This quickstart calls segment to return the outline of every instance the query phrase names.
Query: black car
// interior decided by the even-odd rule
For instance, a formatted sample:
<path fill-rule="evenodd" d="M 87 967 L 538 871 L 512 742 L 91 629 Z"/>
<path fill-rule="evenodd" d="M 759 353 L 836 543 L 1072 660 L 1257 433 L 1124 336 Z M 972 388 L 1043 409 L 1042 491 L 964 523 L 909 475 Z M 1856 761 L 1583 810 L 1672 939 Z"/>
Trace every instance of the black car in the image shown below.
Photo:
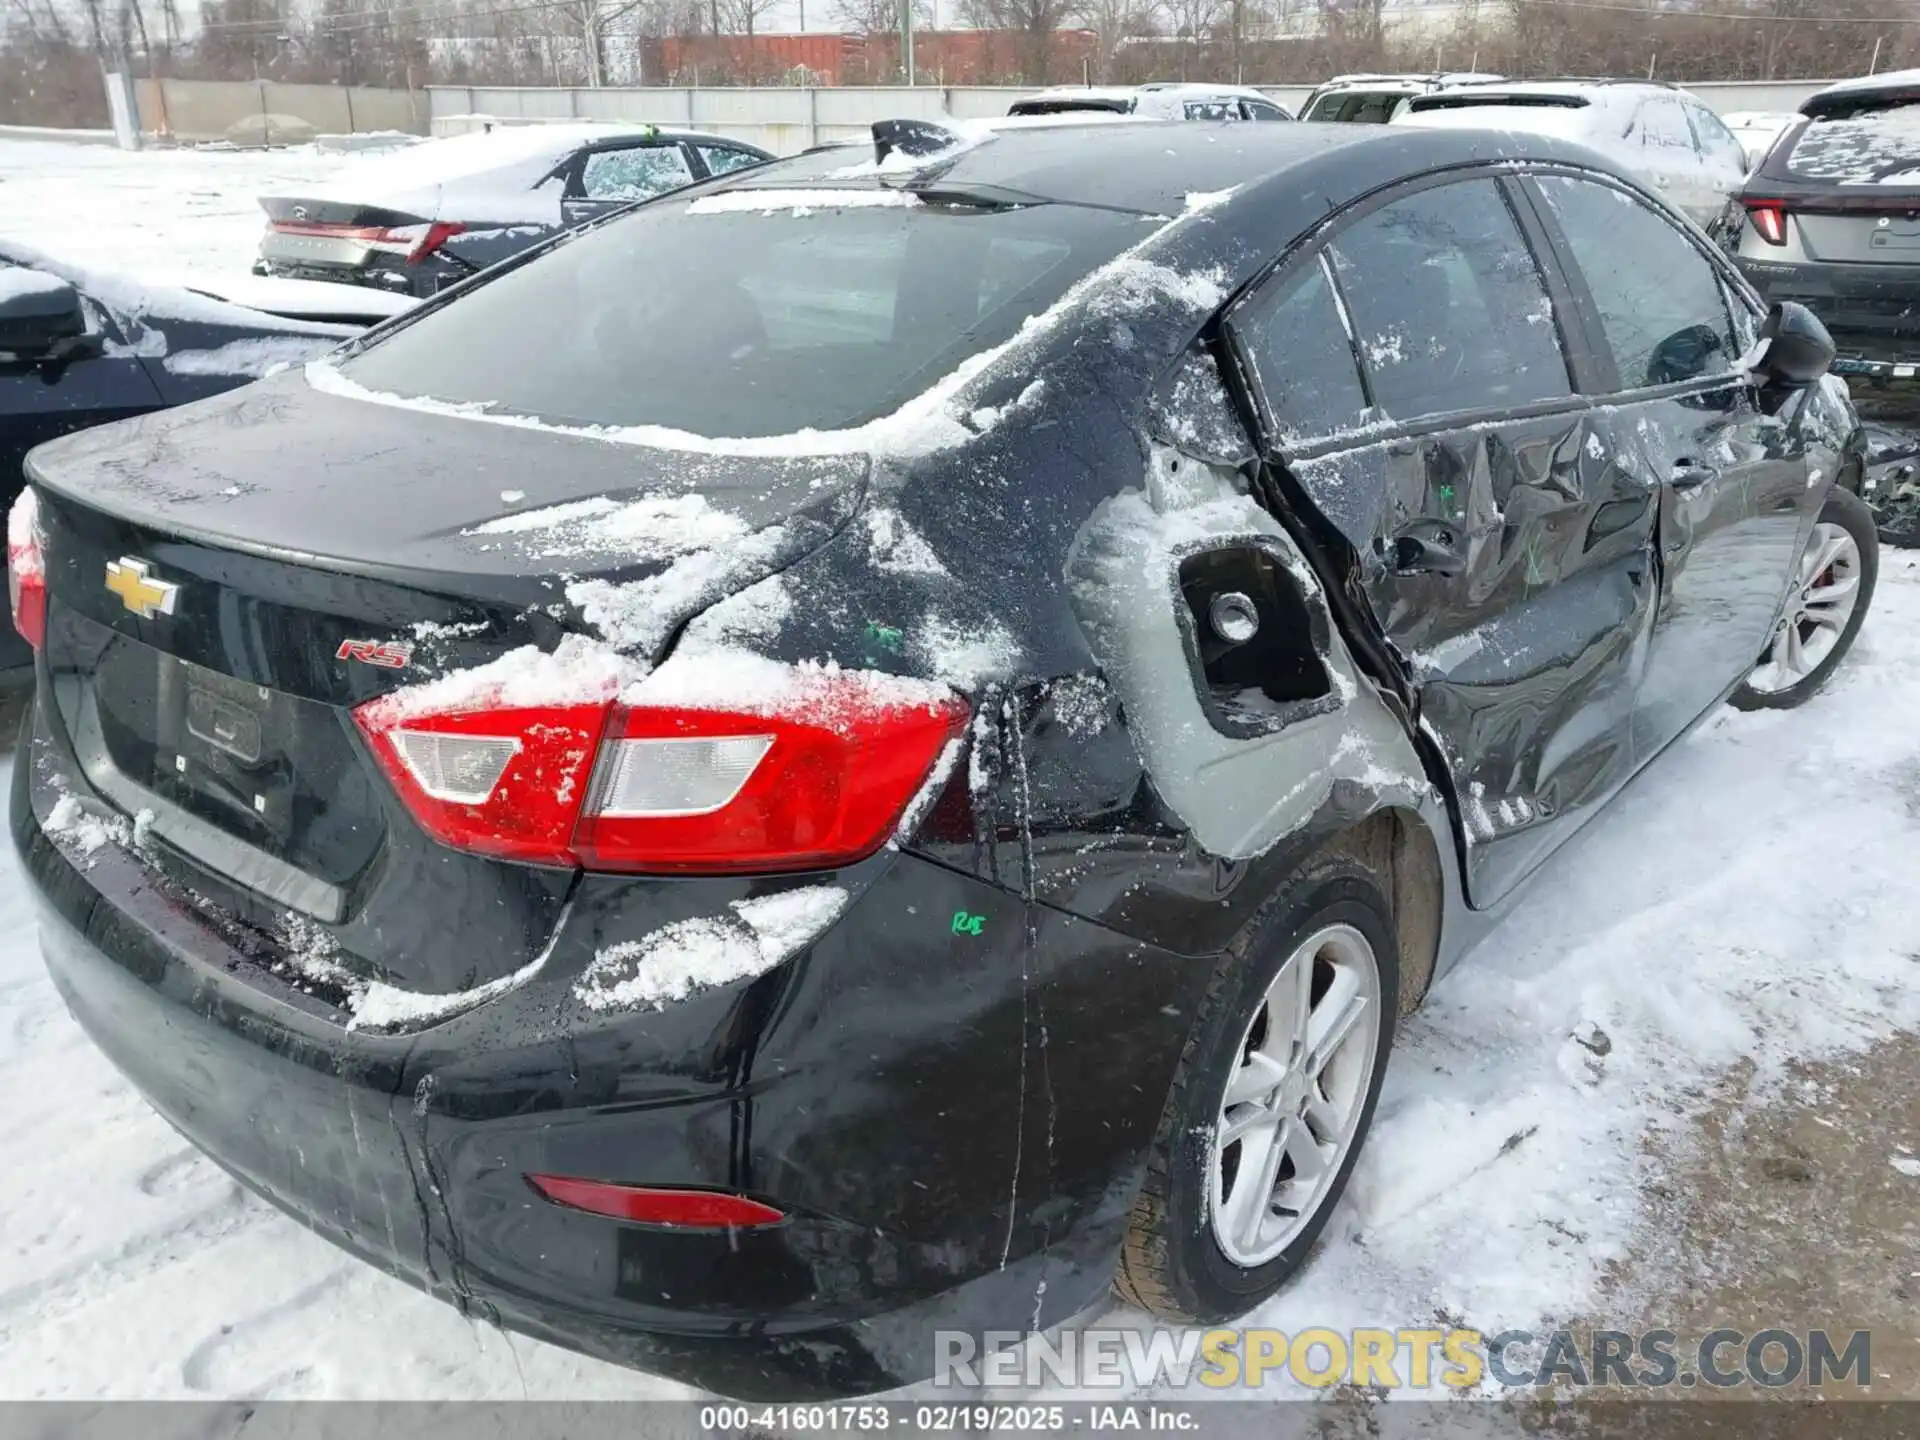
<path fill-rule="evenodd" d="M 1873 388 L 1920 374 L 1920 72 L 1907 71 L 1843 82 L 1823 89 L 1801 105 L 1799 120 L 1785 129 L 1749 178 L 1740 196 L 1743 222 L 1733 241 L 1741 268 L 1764 298 L 1797 301 L 1817 311 L 1840 349 L 1834 369 Z"/>
<path fill-rule="evenodd" d="M 1021 130 L 932 150 L 925 125 L 880 127 L 873 157 L 809 154 L 634 209 L 428 304 L 332 358 L 212 401 L 43 446 L 14 524 L 19 605 L 39 641 L 40 684 L 10 811 L 51 974 L 76 1018 L 172 1123 L 253 1189 L 380 1268 L 500 1324 L 741 1397 L 864 1393 L 929 1374 L 937 1331 L 1044 1328 L 1119 1290 L 1170 1321 L 1239 1315 L 1302 1265 L 1355 1163 L 1400 1018 L 1637 770 L 1721 704 L 1795 705 L 1833 672 L 1867 612 L 1877 555 L 1857 498 L 1858 430 L 1817 321 L 1762 307 L 1724 254 L 1593 152 L 1540 137 L 1363 126 L 1146 125 Z"/>
<path fill-rule="evenodd" d="M 256 274 L 355 284 L 418 297 L 429 296 L 541 241 L 630 204 L 706 179 L 763 163 L 772 157 L 759 147 L 708 133 L 629 125 L 569 123 L 487 127 L 464 135 L 435 139 L 362 160 L 314 192 L 261 199 L 268 218 Z"/>
<path fill-rule="evenodd" d="M 304 315 L 268 312 L 177 289 L 144 287 L 124 278 L 80 272 L 11 242 L 0 242 L 0 498 L 10 507 L 23 488 L 22 459 L 35 445 L 75 430 L 200 399 L 248 382 L 274 365 L 313 358 L 375 320 L 351 305 L 315 308 L 312 296 L 299 297 Z M 0 684 L 31 678 L 32 650 L 11 626 L 0 624 Z"/>

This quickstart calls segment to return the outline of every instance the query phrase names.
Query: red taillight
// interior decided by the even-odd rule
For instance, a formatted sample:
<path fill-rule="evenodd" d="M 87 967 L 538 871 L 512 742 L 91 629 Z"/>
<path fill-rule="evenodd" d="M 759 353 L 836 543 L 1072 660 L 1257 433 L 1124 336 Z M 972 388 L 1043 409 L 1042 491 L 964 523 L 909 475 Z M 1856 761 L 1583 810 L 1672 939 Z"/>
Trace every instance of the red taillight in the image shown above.
<path fill-rule="evenodd" d="M 1743 200 L 1743 204 L 1753 227 L 1763 240 L 1775 246 L 1783 246 L 1786 240 L 1786 207 L 1782 200 Z"/>
<path fill-rule="evenodd" d="M 781 1222 L 785 1217 L 781 1210 L 743 1196 L 703 1190 L 633 1186 L 547 1175 L 527 1175 L 528 1183 L 544 1198 L 559 1205 L 630 1222 L 674 1227 L 720 1229 L 761 1227 Z"/>
<path fill-rule="evenodd" d="M 412 814 L 431 836 L 456 848 L 518 860 L 638 873 L 710 873 L 800 870 L 848 864 L 877 851 L 968 717 L 964 703 L 925 689 L 888 687 L 861 673 L 819 668 L 764 710 L 745 693 L 733 708 L 712 708 L 713 697 L 674 696 L 675 704 L 646 704 L 644 685 L 627 705 L 606 697 L 553 706 L 504 706 L 492 690 L 435 704 L 433 686 L 368 702 L 354 713 L 378 760 Z"/>
<path fill-rule="evenodd" d="M 46 577 L 41 537 L 39 530 L 36 491 L 29 488 L 23 490 L 10 510 L 7 529 L 8 553 L 8 578 L 12 621 L 17 632 L 36 650 L 44 646 L 47 605 Z"/>
<path fill-rule="evenodd" d="M 281 234 L 350 240 L 380 252 L 401 255 L 408 264 L 417 263 L 435 251 L 449 239 L 464 232 L 464 224 L 452 222 L 436 222 L 394 227 L 362 226 L 338 223 L 271 220 L 268 229 Z"/>

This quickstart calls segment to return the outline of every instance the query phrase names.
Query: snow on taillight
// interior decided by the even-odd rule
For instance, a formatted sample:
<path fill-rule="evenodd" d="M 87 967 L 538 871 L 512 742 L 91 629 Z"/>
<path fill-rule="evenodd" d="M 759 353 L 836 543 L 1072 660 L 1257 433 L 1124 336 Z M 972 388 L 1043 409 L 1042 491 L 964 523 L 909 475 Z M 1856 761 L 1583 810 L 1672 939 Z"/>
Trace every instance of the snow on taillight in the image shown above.
<path fill-rule="evenodd" d="M 12 621 L 17 632 L 36 650 L 44 646 L 47 606 L 46 577 L 41 533 L 39 528 L 37 494 L 32 488 L 22 490 L 9 512 L 7 529 L 8 553 L 8 580 Z"/>
<path fill-rule="evenodd" d="M 367 703 L 354 714 L 382 768 L 423 830 L 451 847 L 507 858 L 632 873 L 758 872 L 826 868 L 853 862 L 878 850 L 968 718 L 967 707 L 943 686 L 821 666 L 789 667 L 756 660 L 759 687 L 701 692 L 646 681 L 625 697 L 542 706 L 504 706 L 495 687 L 447 688 L 444 680 Z"/>
<path fill-rule="evenodd" d="M 1742 202 L 1754 229 L 1765 242 L 1777 246 L 1784 246 L 1786 239 L 1786 204 L 1779 200 L 1747 200 Z"/>

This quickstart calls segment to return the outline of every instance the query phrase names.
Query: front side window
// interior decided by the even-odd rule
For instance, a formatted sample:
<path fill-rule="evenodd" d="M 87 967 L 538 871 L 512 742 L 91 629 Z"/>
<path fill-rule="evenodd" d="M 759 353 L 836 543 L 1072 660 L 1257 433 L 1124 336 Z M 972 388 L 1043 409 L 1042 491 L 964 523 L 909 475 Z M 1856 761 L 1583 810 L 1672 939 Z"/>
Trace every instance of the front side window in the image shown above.
<path fill-rule="evenodd" d="M 1747 168 L 1745 149 L 1718 116 L 1704 106 L 1692 104 L 1685 109 L 1695 132 L 1701 153 L 1711 161 L 1743 170 Z"/>
<path fill-rule="evenodd" d="M 693 178 L 688 159 L 677 144 L 590 152 L 586 157 L 582 174 L 582 190 L 585 197 L 594 200 L 635 201 L 649 199 L 690 183 Z"/>
<path fill-rule="evenodd" d="M 1551 303 L 1528 247 L 1497 185 L 1492 180 L 1471 180 L 1423 190 L 1372 212 L 1337 234 L 1329 246 L 1379 410 L 1397 421 L 1438 413 L 1512 406 L 1572 393 Z"/>
<path fill-rule="evenodd" d="M 1730 370 L 1739 353 L 1717 270 L 1685 234 L 1633 195 L 1608 185 L 1564 176 L 1544 176 L 1537 181 L 1582 273 L 1625 389 L 1666 384 Z"/>
<path fill-rule="evenodd" d="M 697 201 L 666 199 L 581 233 L 573 242 L 494 276 L 461 299 L 401 326 L 342 363 L 343 373 L 370 389 L 404 396 L 489 404 L 499 411 L 565 424 L 666 427 L 714 437 L 764 436 L 847 427 L 889 413 L 978 354 L 1001 343 L 1083 277 L 1140 240 L 1142 223 L 1130 213 L 1060 203 L 1006 208 L 956 204 L 834 206 L 815 191 L 782 191 L 759 187 Z M 768 210 L 699 206 L 759 193 L 768 196 Z"/>
<path fill-rule="evenodd" d="M 1256 121 L 1285 121 L 1290 118 L 1283 108 L 1275 104 L 1251 99 L 1242 102 L 1249 118 Z"/>
<path fill-rule="evenodd" d="M 1332 435 L 1356 427 L 1367 419 L 1365 397 L 1350 341 L 1322 261 L 1317 255 L 1284 272 L 1254 297 L 1234 317 L 1233 326 L 1263 394 L 1279 438 L 1285 443 Z"/>

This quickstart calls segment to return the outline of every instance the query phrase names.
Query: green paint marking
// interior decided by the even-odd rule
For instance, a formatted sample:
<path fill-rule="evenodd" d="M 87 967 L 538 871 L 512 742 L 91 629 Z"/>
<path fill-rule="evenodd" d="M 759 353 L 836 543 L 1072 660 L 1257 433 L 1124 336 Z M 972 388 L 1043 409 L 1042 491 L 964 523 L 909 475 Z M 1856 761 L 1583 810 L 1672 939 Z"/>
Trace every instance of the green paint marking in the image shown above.
<path fill-rule="evenodd" d="M 972 915 L 962 909 L 953 913 L 950 932 L 957 935 L 962 934 L 978 938 L 982 933 L 986 918 L 982 915 Z"/>
<path fill-rule="evenodd" d="M 1438 489 L 1438 498 L 1445 511 L 1451 516 L 1455 505 L 1455 487 L 1449 484 L 1443 484 Z"/>
<path fill-rule="evenodd" d="M 903 632 L 898 628 L 885 625 L 877 621 L 868 621 L 864 636 L 868 644 L 875 645 L 890 651 L 898 651 L 902 644 Z"/>

